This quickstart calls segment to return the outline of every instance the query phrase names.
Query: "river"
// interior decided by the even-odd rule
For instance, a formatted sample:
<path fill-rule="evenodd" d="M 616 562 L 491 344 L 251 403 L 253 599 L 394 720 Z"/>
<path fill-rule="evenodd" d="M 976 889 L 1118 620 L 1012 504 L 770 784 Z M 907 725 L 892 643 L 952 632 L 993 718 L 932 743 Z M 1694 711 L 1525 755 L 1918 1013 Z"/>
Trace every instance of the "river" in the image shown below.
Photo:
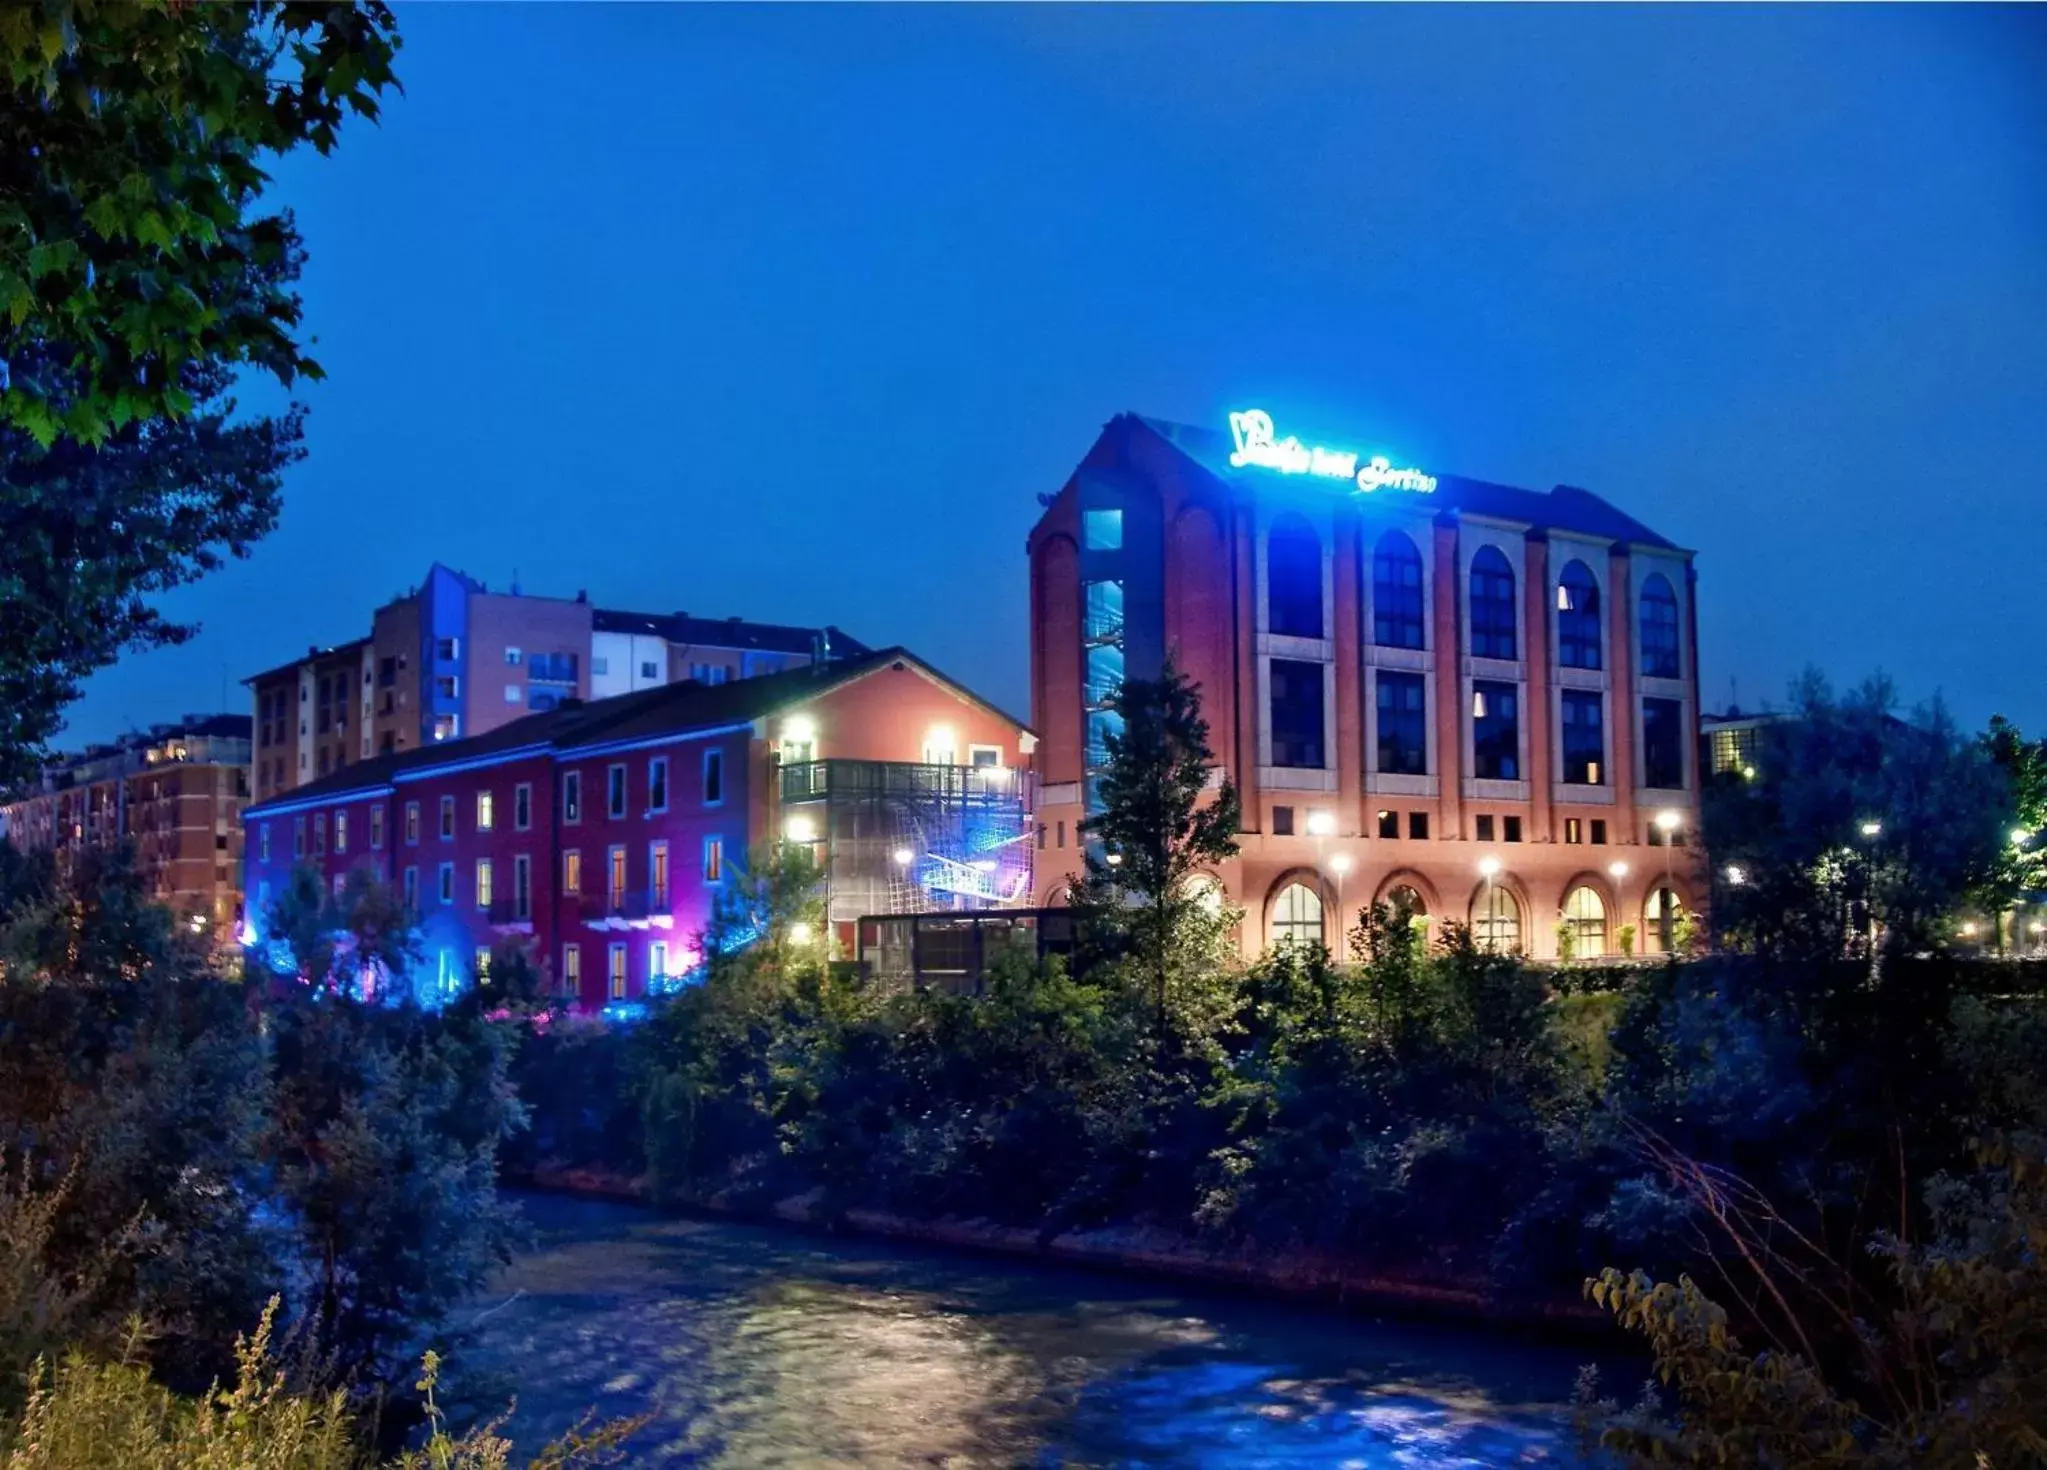
<path fill-rule="evenodd" d="M 1576 1461 L 1566 1405 L 1582 1353 L 1466 1326 L 1419 1325 L 1101 1274 L 780 1227 L 665 1217 L 626 1205 L 542 1195 L 522 1195 L 537 1247 L 514 1262 L 478 1312 L 450 1376 L 467 1403 L 519 1399 L 507 1431 L 529 1455 L 592 1406 L 605 1415 L 655 1414 L 632 1444 L 631 1464 L 729 1466 L 1268 1466 L 1429 1467 L 1568 1465 Z"/>

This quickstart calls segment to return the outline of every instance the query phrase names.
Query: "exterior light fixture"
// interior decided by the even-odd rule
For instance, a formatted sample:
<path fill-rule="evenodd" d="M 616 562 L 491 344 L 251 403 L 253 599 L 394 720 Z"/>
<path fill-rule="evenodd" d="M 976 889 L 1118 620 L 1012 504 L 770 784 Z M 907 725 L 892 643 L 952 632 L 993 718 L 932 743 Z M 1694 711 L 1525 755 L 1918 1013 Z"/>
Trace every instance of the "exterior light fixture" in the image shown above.
<path fill-rule="evenodd" d="M 1123 860 L 1120 853 L 1111 852 L 1105 855 L 1105 861 L 1109 866 L 1114 867 L 1120 866 Z"/>
<path fill-rule="evenodd" d="M 1353 861 L 1350 855 L 1346 853 L 1339 853 L 1331 856 L 1330 863 L 1331 870 L 1340 877 L 1345 875 L 1352 869 Z"/>
<path fill-rule="evenodd" d="M 1964 922 L 1960 927 L 1960 931 L 1964 937 L 1972 937 L 1975 935 L 1977 926 L 1974 922 Z"/>
<path fill-rule="evenodd" d="M 801 920 L 790 924 L 788 931 L 788 938 L 792 943 L 801 944 L 808 944 L 814 935 L 811 925 Z"/>
<path fill-rule="evenodd" d="M 1630 870 L 1627 863 L 1623 861 L 1615 861 L 1608 865 L 1608 874 L 1617 881 L 1625 878 Z"/>
<path fill-rule="evenodd" d="M 1745 781 L 1753 781 L 1756 777 L 1756 768 L 1751 764 L 1742 767 L 1742 775 Z"/>
<path fill-rule="evenodd" d="M 799 744 L 810 743 L 816 739 L 816 723 L 810 716 L 798 715 L 783 720 L 780 732 L 784 741 Z"/>
<path fill-rule="evenodd" d="M 817 836 L 815 824 L 809 817 L 799 815 L 790 817 L 785 824 L 785 836 L 790 843 L 805 844 L 814 842 Z"/>
<path fill-rule="evenodd" d="M 1732 886 L 1741 887 L 1746 881 L 1745 870 L 1738 865 L 1729 865 L 1725 870 L 1726 881 Z"/>
<path fill-rule="evenodd" d="M 1883 830 L 1882 823 L 1876 820 L 1866 820 L 1860 824 L 1860 834 L 1867 838 L 1873 838 L 1879 836 Z"/>
<path fill-rule="evenodd" d="M 1486 856 L 1478 863 L 1478 870 L 1482 876 L 1490 879 L 1497 875 L 1501 868 L 1500 860 L 1494 856 Z"/>
<path fill-rule="evenodd" d="M 914 854 L 912 850 L 906 847 L 900 847 L 894 850 L 892 857 L 896 865 L 900 867 L 908 867 L 914 859 Z"/>
<path fill-rule="evenodd" d="M 1667 837 L 1681 826 L 1682 820 L 1680 813 L 1673 809 L 1666 809 L 1657 813 L 1654 819 L 1655 827 Z"/>
<path fill-rule="evenodd" d="M 2031 831 L 2021 828 L 2014 828 L 2010 834 L 2010 839 L 2013 845 L 2023 847 L 2030 840 L 2033 835 Z"/>
<path fill-rule="evenodd" d="M 196 934 L 203 933 L 206 926 L 204 917 L 195 913 L 189 920 L 191 931 Z"/>
<path fill-rule="evenodd" d="M 1308 835 L 1322 837 L 1334 835 L 1336 828 L 1335 818 L 1331 811 L 1324 809 L 1318 809 L 1310 812 L 1307 817 L 1306 828 Z"/>

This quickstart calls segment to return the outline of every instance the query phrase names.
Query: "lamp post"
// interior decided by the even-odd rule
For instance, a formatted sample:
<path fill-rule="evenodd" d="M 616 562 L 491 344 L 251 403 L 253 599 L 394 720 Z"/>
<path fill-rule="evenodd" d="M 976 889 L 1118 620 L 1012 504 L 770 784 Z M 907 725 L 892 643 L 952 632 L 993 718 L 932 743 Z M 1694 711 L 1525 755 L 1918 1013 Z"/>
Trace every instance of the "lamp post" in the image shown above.
<path fill-rule="evenodd" d="M 1873 855 L 1865 855 L 1863 862 L 1864 876 L 1864 900 L 1868 923 L 1868 938 L 1869 952 L 1872 968 L 1876 964 L 1878 941 L 1878 924 L 1873 901 Z M 1872 844 L 1883 832 L 1882 821 L 1874 819 L 1865 819 L 1859 825 L 1860 835 Z"/>
<path fill-rule="evenodd" d="M 1479 870 L 1485 881 L 1485 892 L 1484 911 L 1487 933 L 1487 948 L 1489 952 L 1496 950 L 1496 923 L 1494 911 L 1494 882 L 1501 865 L 1498 858 L 1488 855 L 1480 860 Z"/>
<path fill-rule="evenodd" d="M 1349 853 L 1339 852 L 1330 858 L 1330 868 L 1336 879 L 1336 901 L 1339 939 L 1344 935 L 1344 919 L 1343 890 L 1345 877 L 1353 865 L 1353 861 Z"/>
<path fill-rule="evenodd" d="M 1659 932 L 1663 953 L 1668 957 L 1674 950 L 1673 856 L 1674 836 L 1682 821 L 1681 815 L 1674 809 L 1666 809 L 1657 813 L 1654 820 L 1666 850 L 1666 884 L 1659 897 Z"/>

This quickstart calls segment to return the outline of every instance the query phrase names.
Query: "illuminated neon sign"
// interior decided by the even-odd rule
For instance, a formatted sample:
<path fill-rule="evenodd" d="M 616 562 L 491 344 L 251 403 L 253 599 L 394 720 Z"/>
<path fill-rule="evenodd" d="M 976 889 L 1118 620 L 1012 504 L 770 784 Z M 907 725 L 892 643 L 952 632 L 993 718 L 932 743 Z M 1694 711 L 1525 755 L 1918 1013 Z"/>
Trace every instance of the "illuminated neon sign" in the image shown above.
<path fill-rule="evenodd" d="M 1360 494 L 1389 488 L 1427 494 L 1436 490 L 1436 478 L 1411 467 L 1395 467 L 1383 456 L 1369 457 L 1360 466 L 1358 453 L 1304 445 L 1294 435 L 1278 439 L 1272 417 L 1262 410 L 1233 411 L 1228 418 L 1235 446 L 1229 462 L 1236 468 L 1256 467 L 1292 475 L 1305 475 L 1351 481 Z"/>

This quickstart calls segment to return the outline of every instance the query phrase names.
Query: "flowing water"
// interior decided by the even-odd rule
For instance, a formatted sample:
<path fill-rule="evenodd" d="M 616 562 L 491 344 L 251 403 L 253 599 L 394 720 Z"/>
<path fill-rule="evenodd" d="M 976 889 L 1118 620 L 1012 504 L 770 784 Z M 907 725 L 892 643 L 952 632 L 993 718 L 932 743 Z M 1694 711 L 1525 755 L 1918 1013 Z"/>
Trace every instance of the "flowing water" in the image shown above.
<path fill-rule="evenodd" d="M 632 1464 L 731 1466 L 1288 1466 L 1423 1467 L 1570 1465 L 1577 1459 L 1564 1405 L 1583 1354 L 1473 1327 L 1420 1326 L 1094 1273 L 775 1227 L 669 1218 L 619 1204 L 523 1195 L 538 1245 L 506 1271 L 457 1360 L 454 1377 L 470 1401 L 519 1399 L 508 1431 L 529 1454 L 586 1410 L 657 1416 L 632 1442 Z"/>

